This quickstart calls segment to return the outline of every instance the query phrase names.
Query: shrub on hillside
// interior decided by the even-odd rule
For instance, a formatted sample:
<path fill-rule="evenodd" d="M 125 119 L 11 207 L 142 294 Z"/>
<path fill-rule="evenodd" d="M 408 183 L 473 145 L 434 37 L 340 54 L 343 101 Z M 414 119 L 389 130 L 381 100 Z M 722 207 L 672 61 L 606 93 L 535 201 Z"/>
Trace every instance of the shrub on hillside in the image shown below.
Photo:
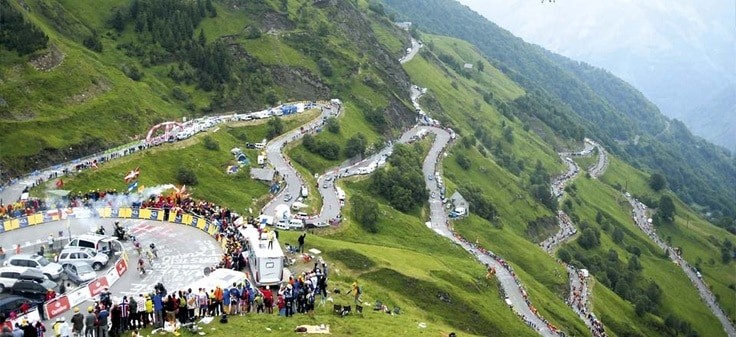
<path fill-rule="evenodd" d="M 470 169 L 472 163 L 468 157 L 464 154 L 460 153 L 456 155 L 455 159 L 458 164 L 462 169 L 466 170 Z"/>
<path fill-rule="evenodd" d="M 179 184 L 185 185 L 194 186 L 198 184 L 198 179 L 195 173 L 192 169 L 185 167 L 180 167 L 177 172 L 176 179 Z"/>
<path fill-rule="evenodd" d="M 283 133 L 284 131 L 284 127 L 283 123 L 280 118 L 275 117 L 273 117 L 268 121 L 267 126 L 267 133 L 266 135 L 267 139 L 271 139 Z"/>
<path fill-rule="evenodd" d="M 347 142 L 345 149 L 345 157 L 351 158 L 357 156 L 361 156 L 365 155 L 366 151 L 367 141 L 365 137 L 362 133 L 359 133 L 354 136 L 350 138 Z"/>
<path fill-rule="evenodd" d="M 379 215 L 379 211 L 378 204 L 373 200 L 360 195 L 354 195 L 350 201 L 355 219 L 360 223 L 365 230 L 371 233 L 377 233 L 379 230 L 377 223 Z"/>
<path fill-rule="evenodd" d="M 327 126 L 327 130 L 332 133 L 336 134 L 340 132 L 340 126 L 336 118 L 332 117 L 329 117 L 326 122 Z"/>
<path fill-rule="evenodd" d="M 318 154 L 324 158 L 330 160 L 335 160 L 339 158 L 340 150 L 340 146 L 335 143 L 322 140 L 316 140 L 313 136 L 309 135 L 305 135 L 303 138 L 302 143 L 305 148 L 312 153 Z"/>
<path fill-rule="evenodd" d="M 210 136 L 209 135 L 204 138 L 204 147 L 209 150 L 216 151 L 220 150 L 219 143 Z"/>
<path fill-rule="evenodd" d="M 144 73 L 135 65 L 131 65 L 123 68 L 124 73 L 130 78 L 135 81 L 137 81 L 141 80 L 144 75 Z"/>

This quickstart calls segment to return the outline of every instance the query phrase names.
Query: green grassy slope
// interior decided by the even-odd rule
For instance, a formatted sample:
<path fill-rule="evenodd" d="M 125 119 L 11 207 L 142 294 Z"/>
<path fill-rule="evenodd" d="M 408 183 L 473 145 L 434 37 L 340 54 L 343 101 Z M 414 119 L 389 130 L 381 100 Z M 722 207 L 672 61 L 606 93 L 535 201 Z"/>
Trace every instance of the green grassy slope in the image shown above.
<path fill-rule="evenodd" d="M 482 75 L 469 79 L 426 59 L 432 55 L 423 52 L 405 66 L 413 81 L 421 87 L 427 87 L 439 107 L 431 110 L 431 116 L 440 119 L 444 117 L 457 130 L 471 130 L 474 124 L 486 126 L 495 139 L 499 139 L 504 153 L 509 153 L 525 164 L 524 169 L 518 178 L 499 165 L 487 148 L 485 156 L 479 151 L 480 144 L 469 148 L 462 146 L 462 137 L 474 137 L 470 134 L 461 136 L 461 142 L 450 149 L 450 156 L 443 161 L 443 173 L 450 194 L 457 185 L 471 185 L 479 187 L 498 210 L 497 220 L 493 224 L 474 215 L 453 225 L 463 236 L 471 240 L 476 240 L 483 246 L 492 250 L 512 263 L 528 291 L 532 302 L 544 317 L 568 333 L 588 334 L 583 322 L 564 304 L 567 288 L 566 272 L 562 266 L 525 237 L 526 223 L 544 216 L 552 216 L 551 212 L 533 199 L 525 188 L 525 182 L 538 159 L 549 170 L 556 172 L 562 168 L 554 151 L 535 134 L 524 130 L 518 123 L 503 116 L 493 107 L 485 103 L 481 94 L 472 88 L 479 86 L 491 91 L 495 96 L 513 99 L 524 92 L 487 64 Z M 433 37 L 435 52 L 456 51 L 456 56 L 470 63 L 482 58 L 473 48 L 461 41 Z M 514 129 L 514 141 L 510 143 L 501 140 L 501 124 L 506 124 Z M 472 162 L 470 170 L 461 169 L 453 157 L 460 154 L 465 155 Z M 502 90 L 486 86 L 488 81 L 500 83 Z"/>
<path fill-rule="evenodd" d="M 225 171 L 228 165 L 234 165 L 235 161 L 230 149 L 240 147 L 248 157 L 252 167 L 257 161 L 258 151 L 245 149 L 245 142 L 260 142 L 266 135 L 266 125 L 262 119 L 258 121 L 239 123 L 244 126 L 221 126 L 218 131 L 199 134 L 185 141 L 161 146 L 101 165 L 95 170 L 87 170 L 65 180 L 65 189 L 84 192 L 89 190 L 115 188 L 119 191 L 126 190 L 126 185 L 123 180 L 124 174 L 140 166 L 141 172 L 138 184 L 150 187 L 166 184 L 177 184 L 176 175 L 183 162 L 195 173 L 200 183 L 195 186 L 188 186 L 194 198 L 202 198 L 233 209 L 240 213 L 246 214 L 249 207 L 257 210 L 263 202 L 262 198 L 268 193 L 268 185 L 254 180 L 249 177 L 250 166 L 242 167 L 238 173 L 229 176 Z M 286 130 L 292 129 L 316 117 L 320 113 L 316 110 L 284 119 L 284 126 Z M 208 150 L 203 144 L 202 139 L 208 136 L 212 137 L 219 145 L 219 150 Z"/>
<path fill-rule="evenodd" d="M 714 336 L 722 336 L 723 332 L 719 323 L 699 297 L 695 289 L 679 267 L 670 262 L 663 254 L 633 222 L 630 216 L 630 207 L 620 193 L 609 186 L 594 179 L 579 178 L 575 183 L 574 204 L 572 214 L 580 218 L 579 222 L 586 222 L 600 230 L 600 246 L 590 250 L 585 250 L 577 246 L 577 241 L 568 244 L 573 250 L 589 256 L 599 256 L 606 260 L 610 250 L 616 251 L 619 259 L 625 263 L 632 255 L 628 249 L 635 246 L 641 250 L 640 262 L 643 268 L 641 272 L 644 279 L 652 280 L 657 283 L 662 291 L 661 305 L 657 317 L 646 313 L 643 318 L 625 308 L 633 308 L 633 304 L 629 302 L 624 303 L 622 308 L 606 305 L 595 305 L 595 311 L 599 317 L 608 319 L 612 326 L 618 326 L 621 330 L 613 330 L 620 335 L 636 331 L 642 331 L 644 336 L 659 334 L 663 319 L 669 314 L 673 314 L 690 322 L 701 335 Z M 613 243 L 611 235 L 615 227 L 621 228 L 624 234 L 621 244 Z M 611 225 L 607 230 L 595 221 L 597 212 L 602 212 Z M 603 292 L 606 298 L 619 295 Z M 597 284 L 595 290 L 600 289 L 604 284 Z M 604 325 L 609 323 L 604 319 Z M 594 292 L 593 297 L 599 296 Z"/>
<path fill-rule="evenodd" d="M 391 53 L 390 48 L 376 48 L 378 39 L 396 45 L 405 39 L 385 16 L 360 11 L 361 5 L 347 3 L 325 8 L 306 0 L 291 0 L 285 9 L 280 1 L 249 2 L 236 5 L 223 1 L 213 1 L 218 16 L 206 16 L 194 30 L 196 35 L 202 30 L 208 42 L 225 41 L 236 63 L 231 76 L 236 79 L 207 91 L 193 81 L 177 83 L 169 74 L 173 71 L 195 72 L 181 55 L 173 56 L 143 40 L 130 19 L 119 33 L 109 23 L 116 10 L 126 11 L 132 0 L 107 1 L 100 5 L 68 0 L 50 0 L 30 3 L 31 11 L 22 11 L 27 19 L 43 30 L 50 38 L 48 50 L 38 51 L 39 55 L 58 50 L 64 61 L 50 71 L 36 71 L 27 61 L 31 58 L 0 50 L 0 95 L 7 103 L 0 107 L 0 142 L 3 146 L 0 163 L 10 174 L 18 174 L 131 141 L 131 137 L 142 136 L 153 125 L 161 121 L 193 117 L 212 112 L 249 111 L 266 107 L 270 102 L 339 97 L 349 98 L 362 109 L 369 108 L 387 112 L 385 129 L 367 132 L 369 136 L 390 131 L 414 117 L 404 116 L 409 111 L 393 92 L 409 85 L 393 58 L 381 57 Z M 99 37 L 103 52 L 94 52 L 82 46 L 82 41 L 94 33 Z M 130 80 L 123 70 L 131 67 L 137 67 L 143 75 L 139 81 Z M 320 59 L 329 64 L 329 72 L 318 65 Z M 252 28 L 262 33 L 257 36 L 249 35 Z M 14 7 L 20 8 L 17 0 L 10 0 Z M 374 37 L 372 31 L 382 32 Z"/>
<path fill-rule="evenodd" d="M 688 263 L 700 270 L 706 282 L 717 297 L 721 306 L 732 320 L 736 320 L 736 267 L 736 263 L 732 262 L 726 265 L 721 262 L 721 249 L 724 238 L 736 244 L 736 236 L 704 220 L 694 211 L 685 205 L 673 195 L 676 207 L 676 218 L 674 224 L 668 224 L 657 227 L 658 236 L 673 246 L 681 248 L 683 256 Z M 627 187 L 631 194 L 642 197 L 642 201 L 651 200 L 658 201 L 663 192 L 657 193 L 650 188 L 647 182 L 648 175 L 613 157 L 605 174 L 601 177 L 601 181 L 614 187 Z"/>

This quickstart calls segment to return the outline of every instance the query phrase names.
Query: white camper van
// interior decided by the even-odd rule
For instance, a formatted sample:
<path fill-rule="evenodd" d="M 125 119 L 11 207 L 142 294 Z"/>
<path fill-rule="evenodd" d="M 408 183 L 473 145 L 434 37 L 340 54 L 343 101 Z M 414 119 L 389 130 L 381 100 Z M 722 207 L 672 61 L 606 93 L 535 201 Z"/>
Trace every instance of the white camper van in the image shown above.
<path fill-rule="evenodd" d="M 266 285 L 275 285 L 282 282 L 284 275 L 284 254 L 279 244 L 277 239 L 274 238 L 272 248 L 268 248 L 269 241 L 264 234 L 262 240 L 257 229 L 251 226 L 246 227 L 239 229 L 241 233 L 247 240 L 247 251 L 243 252 L 248 262 L 254 283 L 259 286 Z"/>
<path fill-rule="evenodd" d="M 301 219 L 297 219 L 295 218 L 290 220 L 288 225 L 289 229 L 296 230 L 302 230 L 304 227 L 304 221 Z"/>

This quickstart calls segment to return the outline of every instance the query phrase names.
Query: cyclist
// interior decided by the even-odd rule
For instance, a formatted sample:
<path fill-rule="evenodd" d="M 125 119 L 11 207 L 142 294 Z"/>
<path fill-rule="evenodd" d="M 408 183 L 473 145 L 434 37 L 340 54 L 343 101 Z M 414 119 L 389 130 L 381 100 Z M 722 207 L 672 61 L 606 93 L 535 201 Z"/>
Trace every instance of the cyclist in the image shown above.
<path fill-rule="evenodd" d="M 148 259 L 149 265 L 153 266 L 154 255 L 151 250 L 147 250 L 145 251 L 146 255 L 147 259 Z"/>
<path fill-rule="evenodd" d="M 158 257 L 157 253 L 157 249 L 154 243 L 151 243 L 149 246 L 152 254 L 153 254 L 154 259 L 157 259 Z"/>
<path fill-rule="evenodd" d="M 144 261 L 142 257 L 139 257 L 138 264 L 138 269 L 141 275 L 144 275 L 146 271 L 145 272 Z"/>
<path fill-rule="evenodd" d="M 137 241 L 134 242 L 134 247 L 136 251 L 138 254 L 138 256 L 142 256 L 142 249 L 140 243 Z"/>

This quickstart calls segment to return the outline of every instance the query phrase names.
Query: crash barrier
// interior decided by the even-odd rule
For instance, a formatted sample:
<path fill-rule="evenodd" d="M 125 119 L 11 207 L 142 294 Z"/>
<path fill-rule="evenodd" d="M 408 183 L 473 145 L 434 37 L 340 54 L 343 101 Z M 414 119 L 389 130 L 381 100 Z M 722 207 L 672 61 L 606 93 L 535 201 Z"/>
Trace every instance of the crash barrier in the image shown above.
<path fill-rule="evenodd" d="M 118 281 L 123 274 L 128 270 L 128 264 L 126 258 L 122 257 L 115 262 L 114 268 L 109 269 L 104 275 L 93 280 L 86 284 L 69 291 L 65 294 L 57 297 L 44 303 L 44 309 L 47 319 L 53 319 L 65 313 L 72 308 L 97 296 Z"/>
<path fill-rule="evenodd" d="M 40 321 L 40 314 L 37 309 L 38 308 L 33 308 L 24 314 L 19 316 L 14 319 L 7 319 L 4 324 L 4 325 L 12 330 L 16 324 L 21 325 L 24 320 L 28 322 Z"/>
<path fill-rule="evenodd" d="M 120 208 L 106 207 L 100 208 L 70 208 L 58 210 L 48 210 L 17 218 L 0 220 L 0 234 L 11 231 L 50 222 L 70 219 L 93 218 L 114 218 L 165 221 L 195 227 L 205 232 L 214 237 L 219 230 L 218 225 L 202 217 L 186 213 L 169 212 L 168 210 L 145 208 L 122 207 Z"/>

